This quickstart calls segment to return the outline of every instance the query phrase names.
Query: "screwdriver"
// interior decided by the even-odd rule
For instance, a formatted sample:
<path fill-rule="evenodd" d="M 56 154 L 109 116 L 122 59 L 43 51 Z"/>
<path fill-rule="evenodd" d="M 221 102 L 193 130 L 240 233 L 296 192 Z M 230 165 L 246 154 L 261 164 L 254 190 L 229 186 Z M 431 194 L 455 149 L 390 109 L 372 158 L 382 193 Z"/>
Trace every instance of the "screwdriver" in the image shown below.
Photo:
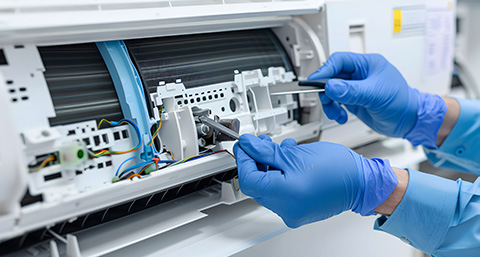
<path fill-rule="evenodd" d="M 211 128 L 220 132 L 224 135 L 227 136 L 232 139 L 237 140 L 239 139 L 240 135 L 236 132 L 221 124 L 205 116 L 200 116 L 199 119 L 200 122 Z"/>
<path fill-rule="evenodd" d="M 325 92 L 325 86 L 329 79 L 322 79 L 318 80 L 310 80 L 294 82 L 281 84 L 273 85 L 269 87 L 270 91 L 270 95 L 280 95 L 293 94 L 312 93 Z"/>

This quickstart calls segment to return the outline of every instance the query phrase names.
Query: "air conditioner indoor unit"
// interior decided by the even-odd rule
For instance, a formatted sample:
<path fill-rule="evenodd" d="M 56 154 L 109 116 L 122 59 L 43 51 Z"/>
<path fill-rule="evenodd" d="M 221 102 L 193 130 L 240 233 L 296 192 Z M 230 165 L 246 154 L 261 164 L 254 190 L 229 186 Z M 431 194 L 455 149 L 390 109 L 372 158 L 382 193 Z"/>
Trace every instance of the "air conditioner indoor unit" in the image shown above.
<path fill-rule="evenodd" d="M 77 245 L 75 234 L 86 229 L 93 229 L 152 207 L 173 208 L 163 204 L 198 191 L 206 192 L 201 200 L 171 211 L 169 218 L 159 221 L 164 227 L 161 233 L 205 217 L 201 210 L 221 204 L 234 205 L 246 198 L 238 189 L 235 162 L 231 150 L 235 140 L 201 122 L 202 117 L 240 133 L 268 134 L 277 142 L 290 137 L 300 142 L 327 140 L 354 147 L 382 138 L 353 117 L 346 125 L 340 126 L 324 117 L 318 95 L 314 93 L 277 96 L 270 95 L 270 89 L 304 80 L 322 65 L 332 53 L 339 51 L 382 54 L 399 69 L 411 85 L 425 91 L 443 94 L 449 90 L 450 70 L 424 77 L 426 31 L 424 19 L 412 19 L 427 12 L 423 1 L 225 0 L 187 0 L 183 1 L 145 0 L 31 1 L 0 2 L 0 117 L 2 121 L 0 155 L 0 254 L 30 256 L 33 250 L 39 256 L 49 255 L 51 238 L 66 236 L 70 245 Z M 395 31 L 394 15 L 400 11 L 403 16 L 403 30 Z M 119 248 L 106 246 L 84 255 L 106 254 Z"/>

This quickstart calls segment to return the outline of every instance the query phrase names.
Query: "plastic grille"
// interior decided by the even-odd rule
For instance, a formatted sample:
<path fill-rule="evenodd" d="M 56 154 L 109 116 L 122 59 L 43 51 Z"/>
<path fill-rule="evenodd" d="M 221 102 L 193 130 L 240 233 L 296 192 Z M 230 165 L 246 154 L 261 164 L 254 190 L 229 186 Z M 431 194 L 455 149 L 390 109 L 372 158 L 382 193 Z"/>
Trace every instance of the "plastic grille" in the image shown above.
<path fill-rule="evenodd" d="M 269 67 L 284 67 L 288 71 L 292 70 L 288 56 L 271 30 L 267 29 L 256 30 L 239 31 L 205 34 L 191 35 L 133 40 L 125 41 L 134 62 L 143 80 L 150 92 L 155 91 L 160 81 L 173 82 L 180 78 L 187 88 L 209 85 L 234 80 L 234 70 L 242 71 L 246 70 L 261 69 L 265 76 Z"/>
<path fill-rule="evenodd" d="M 72 222 L 65 221 L 58 223 L 50 229 L 61 235 L 72 233 L 104 224 L 104 223 L 118 219 L 125 216 L 134 214 L 141 211 L 179 198 L 217 184 L 215 180 L 220 181 L 227 181 L 233 179 L 237 174 L 237 169 L 232 169 L 210 176 L 178 185 L 169 189 L 160 191 L 150 195 L 144 195 L 134 200 L 125 202 L 121 204 L 104 209 L 99 210 L 79 217 Z M 48 232 L 47 234 L 46 228 L 42 228 L 26 233 L 23 235 L 0 243 L 0 256 L 13 253 L 20 250 L 36 245 L 42 242 L 47 242 L 53 238 Z M 40 245 L 38 248 L 42 248 Z"/>
<path fill-rule="evenodd" d="M 84 44 L 44 47 L 39 47 L 39 51 L 44 63 L 46 70 L 44 74 L 48 85 L 55 109 L 57 117 L 49 119 L 51 126 L 62 125 L 91 120 L 98 120 L 105 118 L 112 120 L 118 120 L 123 118 L 123 116 L 116 92 L 109 73 L 102 57 L 95 44 L 91 43 L 89 44 Z"/>

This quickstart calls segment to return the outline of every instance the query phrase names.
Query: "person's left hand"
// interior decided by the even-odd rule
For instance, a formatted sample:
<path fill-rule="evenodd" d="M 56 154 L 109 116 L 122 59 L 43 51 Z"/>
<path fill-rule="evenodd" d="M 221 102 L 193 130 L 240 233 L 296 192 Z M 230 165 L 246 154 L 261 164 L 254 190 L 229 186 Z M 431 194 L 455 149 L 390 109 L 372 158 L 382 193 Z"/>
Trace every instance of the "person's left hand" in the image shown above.
<path fill-rule="evenodd" d="M 246 134 L 241 136 L 233 149 L 236 158 L 240 187 L 243 193 L 254 198 L 257 202 L 279 215 L 288 227 L 295 228 L 313 222 L 326 219 L 347 210 L 352 210 L 363 215 L 372 215 L 375 208 L 385 201 L 395 188 L 398 182 L 395 174 L 387 161 L 379 159 L 366 159 L 344 146 L 325 142 L 299 145 L 292 139 L 285 139 L 281 145 L 272 142 L 268 136 L 263 135 L 259 137 Z"/>

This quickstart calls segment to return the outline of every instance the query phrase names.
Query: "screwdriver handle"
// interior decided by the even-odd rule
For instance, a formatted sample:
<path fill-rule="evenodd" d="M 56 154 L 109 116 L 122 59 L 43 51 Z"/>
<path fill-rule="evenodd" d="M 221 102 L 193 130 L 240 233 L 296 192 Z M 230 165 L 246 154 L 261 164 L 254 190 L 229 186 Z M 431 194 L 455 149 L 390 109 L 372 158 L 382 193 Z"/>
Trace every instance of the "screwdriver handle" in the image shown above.
<path fill-rule="evenodd" d="M 329 79 L 320 79 L 318 80 L 311 80 L 299 81 L 298 85 L 300 86 L 304 86 L 317 87 L 323 89 L 325 88 L 325 86 Z"/>

